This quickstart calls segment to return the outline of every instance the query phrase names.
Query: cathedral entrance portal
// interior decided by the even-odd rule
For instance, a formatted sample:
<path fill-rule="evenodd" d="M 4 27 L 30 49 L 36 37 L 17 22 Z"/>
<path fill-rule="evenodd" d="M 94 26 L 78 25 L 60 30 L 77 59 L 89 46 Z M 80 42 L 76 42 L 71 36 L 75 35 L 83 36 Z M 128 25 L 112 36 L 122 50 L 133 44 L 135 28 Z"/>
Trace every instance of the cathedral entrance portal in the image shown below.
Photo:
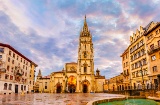
<path fill-rule="evenodd" d="M 83 93 L 87 93 L 88 89 L 88 87 L 85 83 L 83 86 Z"/>
<path fill-rule="evenodd" d="M 62 87 L 60 83 L 57 83 L 56 92 L 57 93 L 61 93 L 62 89 Z"/>
<path fill-rule="evenodd" d="M 74 76 L 70 76 L 68 79 L 68 90 L 70 93 L 74 93 L 76 90 L 76 78 Z"/>
<path fill-rule="evenodd" d="M 82 86 L 83 88 L 82 89 L 83 93 L 87 93 L 89 91 L 88 87 L 89 89 L 89 84 L 90 84 L 88 80 L 86 79 L 82 82 Z"/>
<path fill-rule="evenodd" d="M 70 93 L 74 93 L 76 89 L 76 86 L 74 85 L 70 85 L 68 88 L 68 89 Z"/>

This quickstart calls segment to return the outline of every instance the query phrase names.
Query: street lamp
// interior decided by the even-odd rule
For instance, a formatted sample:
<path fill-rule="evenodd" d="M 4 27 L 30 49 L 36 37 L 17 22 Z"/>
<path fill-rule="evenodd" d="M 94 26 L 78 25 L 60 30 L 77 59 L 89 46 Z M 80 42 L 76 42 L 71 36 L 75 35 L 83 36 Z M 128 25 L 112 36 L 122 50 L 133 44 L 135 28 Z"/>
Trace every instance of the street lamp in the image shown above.
<path fill-rule="evenodd" d="M 141 70 L 139 71 L 141 71 L 142 79 L 142 90 L 146 89 L 145 88 L 143 75 L 142 67 L 142 63 L 140 63 Z"/>
<path fill-rule="evenodd" d="M 68 84 L 67 86 L 68 80 L 68 76 L 66 74 L 66 82 L 65 89 L 66 87 L 65 91 L 68 92 Z"/>

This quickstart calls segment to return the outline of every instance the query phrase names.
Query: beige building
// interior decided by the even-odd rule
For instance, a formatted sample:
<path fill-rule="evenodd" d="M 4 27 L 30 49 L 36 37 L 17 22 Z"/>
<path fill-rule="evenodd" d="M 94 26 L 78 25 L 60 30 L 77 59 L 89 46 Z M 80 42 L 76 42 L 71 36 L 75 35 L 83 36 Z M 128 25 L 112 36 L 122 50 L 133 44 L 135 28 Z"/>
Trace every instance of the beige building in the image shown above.
<path fill-rule="evenodd" d="M 131 79 L 132 87 L 135 89 L 142 89 L 143 84 L 145 84 L 145 87 L 149 81 L 148 77 L 147 73 L 148 74 L 147 58 L 146 49 L 145 40 L 144 31 L 147 30 L 148 26 L 144 28 L 140 26 L 140 30 L 137 29 L 136 33 L 133 33 L 133 36 L 130 37 L 130 44 L 129 48 L 130 58 L 130 63 Z"/>
<path fill-rule="evenodd" d="M 108 83 L 109 91 L 118 91 L 125 90 L 125 88 L 128 88 L 124 86 L 126 85 L 122 82 L 124 82 L 124 78 L 123 73 L 120 73 L 120 75 L 113 77 L 108 80 Z"/>
<path fill-rule="evenodd" d="M 123 75 L 124 79 L 123 77 L 123 83 L 125 87 L 125 89 L 131 89 L 131 76 L 130 71 L 131 73 L 130 68 L 130 57 L 129 53 L 130 55 L 129 51 L 129 47 L 128 47 L 121 56 L 122 58 L 122 63 L 123 71 Z"/>
<path fill-rule="evenodd" d="M 152 84 L 153 87 L 157 87 L 159 83 L 157 82 L 160 80 L 160 77 L 159 77 L 160 73 L 160 22 L 154 23 L 155 22 L 151 22 L 148 27 L 148 30 L 146 30 L 144 36 L 146 36 L 146 40 L 147 50 L 148 54 L 147 52 L 149 62 L 148 65 L 150 71 L 148 76 L 149 76 L 150 83 L 148 84 Z M 159 79 L 158 81 L 158 77 Z M 149 86 L 148 88 L 150 88 Z"/>
<path fill-rule="evenodd" d="M 33 78 L 35 71 L 35 67 L 37 67 L 37 65 L 26 57 L 19 52 L 11 46 L 7 44 L 0 43 L 0 58 L 1 62 L 0 67 L 0 90 L 1 94 L 8 94 L 15 93 L 19 93 L 23 91 L 25 92 L 29 92 L 33 91 L 34 81 L 34 76 Z M 33 77 L 29 78 L 30 74 Z M 30 66 L 33 65 L 32 67 Z M 34 70 L 33 68 L 34 66 Z"/>
<path fill-rule="evenodd" d="M 80 33 L 78 51 L 78 57 L 77 62 L 66 63 L 64 67 L 65 68 L 61 70 L 56 72 L 52 72 L 50 75 L 50 88 L 49 86 L 50 92 L 58 93 L 65 92 L 75 93 L 73 92 L 81 92 L 85 93 L 90 92 L 102 92 L 104 88 L 103 87 L 103 86 L 105 82 L 105 77 L 100 75 L 100 71 L 98 69 L 96 75 L 94 73 L 94 50 L 92 40 L 92 36 L 90 32 L 86 21 L 86 17 L 85 16 L 84 25 L 81 32 Z M 37 88 L 39 84 L 37 82 Z M 41 78 L 40 80 L 42 81 Z"/>

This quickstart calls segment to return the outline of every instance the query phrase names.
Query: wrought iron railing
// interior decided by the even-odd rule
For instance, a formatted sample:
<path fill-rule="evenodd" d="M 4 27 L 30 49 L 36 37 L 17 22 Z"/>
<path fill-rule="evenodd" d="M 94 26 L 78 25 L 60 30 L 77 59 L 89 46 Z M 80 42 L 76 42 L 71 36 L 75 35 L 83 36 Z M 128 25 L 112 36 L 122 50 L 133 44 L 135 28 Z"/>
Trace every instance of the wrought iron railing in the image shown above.
<path fill-rule="evenodd" d="M 160 45 L 158 45 L 154 46 L 154 47 L 149 49 L 148 52 L 149 55 L 155 52 L 160 50 Z"/>

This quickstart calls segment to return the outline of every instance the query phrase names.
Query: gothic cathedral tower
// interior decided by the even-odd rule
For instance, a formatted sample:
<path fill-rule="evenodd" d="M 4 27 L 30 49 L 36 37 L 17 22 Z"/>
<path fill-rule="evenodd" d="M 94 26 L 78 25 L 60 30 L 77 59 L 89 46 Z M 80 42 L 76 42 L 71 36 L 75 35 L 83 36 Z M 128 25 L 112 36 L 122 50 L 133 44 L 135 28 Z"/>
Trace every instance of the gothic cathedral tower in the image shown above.
<path fill-rule="evenodd" d="M 84 25 L 82 31 L 81 30 L 79 39 L 78 56 L 78 64 L 77 75 L 78 73 L 80 83 L 78 84 L 80 85 L 79 90 L 80 90 L 85 93 L 85 92 L 89 92 L 94 91 L 94 86 L 95 88 L 94 83 L 95 79 L 94 78 L 94 56 L 93 49 L 92 36 L 89 30 L 86 20 L 86 16 L 85 15 Z"/>

